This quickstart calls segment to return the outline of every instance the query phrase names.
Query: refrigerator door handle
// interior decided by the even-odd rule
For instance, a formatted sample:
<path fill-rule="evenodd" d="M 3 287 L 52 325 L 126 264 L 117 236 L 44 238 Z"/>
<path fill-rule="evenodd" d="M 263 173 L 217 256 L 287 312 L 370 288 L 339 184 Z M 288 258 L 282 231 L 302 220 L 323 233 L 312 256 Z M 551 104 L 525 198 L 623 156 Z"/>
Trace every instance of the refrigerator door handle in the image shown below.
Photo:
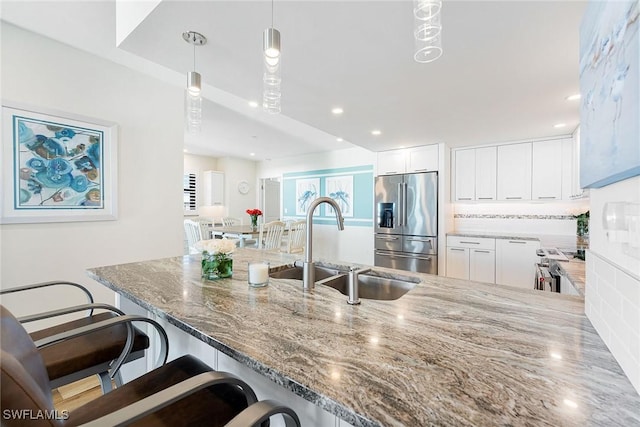
<path fill-rule="evenodd" d="M 404 224 L 404 215 L 403 194 L 403 183 L 398 183 L 397 185 L 398 189 L 397 194 L 398 192 L 398 202 L 397 200 L 398 208 L 398 226 L 403 226 Z"/>
<path fill-rule="evenodd" d="M 407 182 L 403 182 L 403 222 L 404 224 L 408 224 L 407 199 L 408 186 Z"/>

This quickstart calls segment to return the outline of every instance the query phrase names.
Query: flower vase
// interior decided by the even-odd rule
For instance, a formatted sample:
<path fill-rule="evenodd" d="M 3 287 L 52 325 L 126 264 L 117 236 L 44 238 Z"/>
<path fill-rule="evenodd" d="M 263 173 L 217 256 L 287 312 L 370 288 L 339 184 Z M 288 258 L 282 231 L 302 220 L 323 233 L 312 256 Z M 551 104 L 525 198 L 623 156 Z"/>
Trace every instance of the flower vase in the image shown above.
<path fill-rule="evenodd" d="M 202 257 L 202 278 L 206 280 L 217 280 L 231 277 L 233 272 L 233 261 L 229 254 L 221 253 L 210 253 L 204 250 Z"/>
<path fill-rule="evenodd" d="M 251 222 L 251 226 L 254 231 L 256 231 L 258 228 L 258 216 L 256 215 L 252 215 L 250 216 Z"/>

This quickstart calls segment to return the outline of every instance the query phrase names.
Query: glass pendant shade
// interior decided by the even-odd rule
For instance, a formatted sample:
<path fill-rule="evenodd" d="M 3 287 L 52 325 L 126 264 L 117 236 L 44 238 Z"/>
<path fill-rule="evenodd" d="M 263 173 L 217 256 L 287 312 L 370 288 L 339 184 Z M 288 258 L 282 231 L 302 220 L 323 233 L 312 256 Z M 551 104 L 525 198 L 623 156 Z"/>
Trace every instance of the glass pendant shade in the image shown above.
<path fill-rule="evenodd" d="M 441 35 L 442 28 L 441 23 L 441 14 L 442 0 L 414 0 L 414 10 L 415 26 L 414 30 L 415 48 L 414 58 L 417 62 L 424 63 L 432 62 L 440 57 L 443 53 Z"/>

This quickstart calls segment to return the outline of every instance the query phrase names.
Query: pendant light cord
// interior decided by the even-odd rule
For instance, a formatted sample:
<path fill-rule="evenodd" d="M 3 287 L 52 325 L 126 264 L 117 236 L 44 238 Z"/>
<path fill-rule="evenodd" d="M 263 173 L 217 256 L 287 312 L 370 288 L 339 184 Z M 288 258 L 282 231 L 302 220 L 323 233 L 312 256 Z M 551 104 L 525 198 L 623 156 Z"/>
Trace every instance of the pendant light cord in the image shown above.
<path fill-rule="evenodd" d="M 274 26 L 274 0 L 272 0 L 271 3 L 271 9 L 272 14 L 271 19 L 272 17 L 271 28 L 275 27 Z"/>

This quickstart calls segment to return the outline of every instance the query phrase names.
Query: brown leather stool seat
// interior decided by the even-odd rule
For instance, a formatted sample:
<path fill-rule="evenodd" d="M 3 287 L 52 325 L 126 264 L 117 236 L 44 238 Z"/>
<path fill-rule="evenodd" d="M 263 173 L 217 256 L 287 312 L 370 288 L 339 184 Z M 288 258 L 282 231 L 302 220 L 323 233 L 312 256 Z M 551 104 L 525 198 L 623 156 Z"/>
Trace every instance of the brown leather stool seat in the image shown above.
<path fill-rule="evenodd" d="M 134 426 L 223 426 L 249 405 L 244 395 L 238 388 L 231 385 L 223 384 L 210 387 L 197 392 L 185 399 L 168 406 L 130 425 Z M 79 425 L 95 419 L 149 396 L 170 386 L 204 372 L 212 371 L 212 369 L 195 357 L 187 355 L 174 360 L 128 383 L 124 386 L 117 388 L 92 402 L 71 412 L 68 421 L 69 425 Z M 211 412 L 214 407 L 216 412 Z"/>
<path fill-rule="evenodd" d="M 83 377 L 85 372 L 89 375 L 107 371 L 109 362 L 118 358 L 124 348 L 127 337 L 127 325 L 119 324 L 103 330 L 96 331 L 91 334 L 69 339 L 62 343 L 39 349 L 50 380 L 55 388 L 58 379 L 74 374 L 79 378 Z M 61 333 L 118 316 L 116 313 L 104 312 L 30 333 L 31 338 L 35 341 Z M 149 337 L 134 326 L 134 339 L 132 355 L 128 360 L 142 356 L 141 352 L 149 347 Z M 69 347 L 74 350 L 69 352 Z"/>

